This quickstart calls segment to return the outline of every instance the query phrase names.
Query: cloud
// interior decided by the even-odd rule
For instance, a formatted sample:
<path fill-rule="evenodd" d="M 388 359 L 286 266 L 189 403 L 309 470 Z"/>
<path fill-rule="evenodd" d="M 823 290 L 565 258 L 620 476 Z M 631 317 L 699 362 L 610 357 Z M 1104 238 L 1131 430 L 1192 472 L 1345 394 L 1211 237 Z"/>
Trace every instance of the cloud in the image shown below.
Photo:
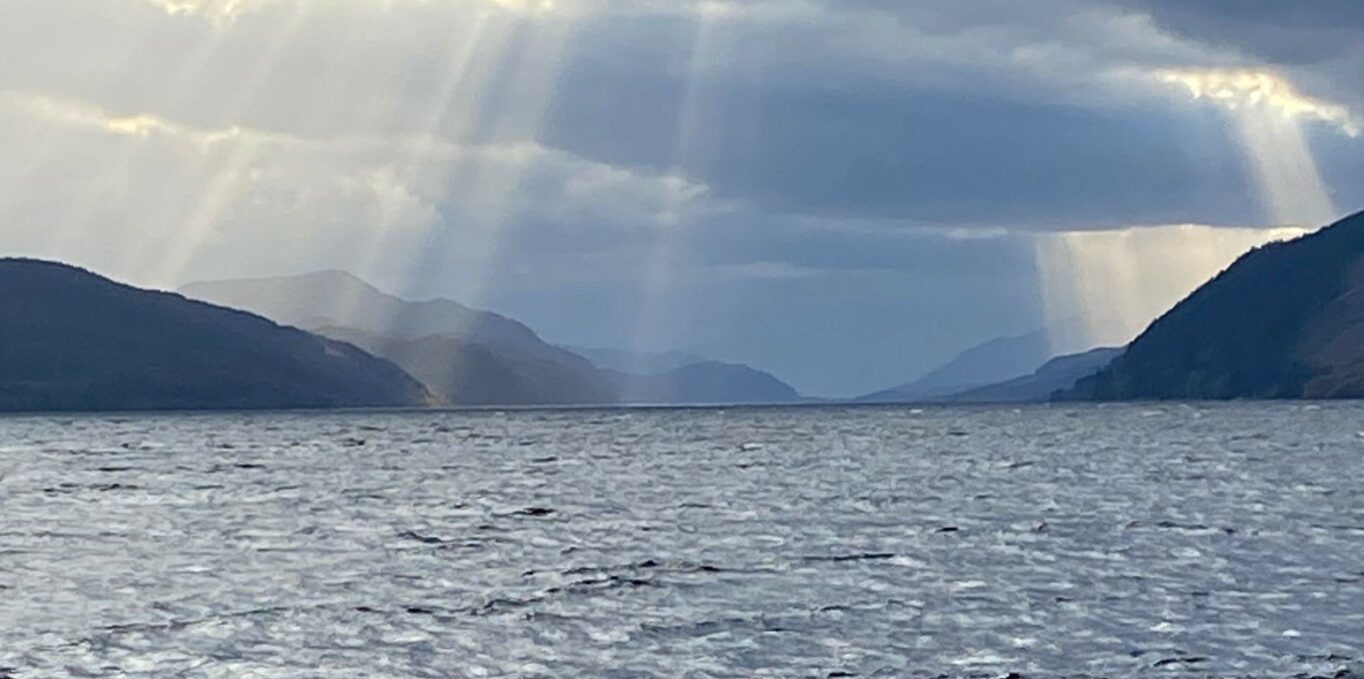
<path fill-rule="evenodd" d="M 1236 50 L 1253 57 L 1286 66 L 1318 65 L 1330 67 L 1330 62 L 1358 55 L 1357 31 L 1364 28 L 1364 5 L 1334 0 L 1297 0 L 1293 2 L 1274 0 L 1203 0 L 1199 2 L 1187 2 L 1183 0 L 1111 0 L 1120 6 L 1149 14 L 1165 30 L 1192 40 Z"/>

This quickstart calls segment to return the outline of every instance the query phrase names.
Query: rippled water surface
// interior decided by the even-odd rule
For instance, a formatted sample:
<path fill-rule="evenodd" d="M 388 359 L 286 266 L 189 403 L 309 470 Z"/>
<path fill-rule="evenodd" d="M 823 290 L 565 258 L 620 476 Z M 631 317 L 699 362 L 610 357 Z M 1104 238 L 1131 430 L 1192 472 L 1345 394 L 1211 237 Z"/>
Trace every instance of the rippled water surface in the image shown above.
<path fill-rule="evenodd" d="M 1284 676 L 1338 673 L 1364 656 L 1364 405 L 1260 405 L 996 409 L 823 409 L 691 411 L 331 414 L 4 418 L 0 431 L 0 676 L 611 676 L 904 676 L 937 675 Z"/>

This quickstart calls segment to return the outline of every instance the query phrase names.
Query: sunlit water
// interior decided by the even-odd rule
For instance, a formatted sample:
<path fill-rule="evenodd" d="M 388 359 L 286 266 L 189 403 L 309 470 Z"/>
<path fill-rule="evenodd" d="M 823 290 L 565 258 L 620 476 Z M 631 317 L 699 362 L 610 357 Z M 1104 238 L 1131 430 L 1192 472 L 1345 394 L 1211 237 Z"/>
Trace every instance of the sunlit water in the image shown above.
<path fill-rule="evenodd" d="M 0 676 L 406 677 L 411 676 L 867 676 L 972 675 L 1329 676 L 1364 659 L 1364 405 L 1262 405 L 928 410 L 886 409 L 254 415 L 0 418 Z"/>

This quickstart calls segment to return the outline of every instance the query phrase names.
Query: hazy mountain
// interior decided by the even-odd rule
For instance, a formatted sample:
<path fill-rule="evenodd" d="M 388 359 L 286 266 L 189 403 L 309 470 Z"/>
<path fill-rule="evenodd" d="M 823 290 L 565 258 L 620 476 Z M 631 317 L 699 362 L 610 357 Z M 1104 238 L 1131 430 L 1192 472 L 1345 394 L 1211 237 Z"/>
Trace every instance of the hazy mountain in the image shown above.
<path fill-rule="evenodd" d="M 941 402 L 968 403 L 1022 403 L 1048 401 L 1056 392 L 1071 389 L 1082 379 L 1094 375 L 1107 366 L 1124 351 L 1120 348 L 1098 348 L 1087 352 L 1058 357 L 1049 361 L 1032 374 L 997 384 L 980 387 L 940 398 Z"/>
<path fill-rule="evenodd" d="M 772 376 L 745 366 L 706 362 L 672 365 L 690 357 L 680 354 L 652 355 L 657 374 L 635 375 L 616 368 L 616 361 L 634 358 L 628 352 L 600 353 L 601 367 L 574 352 L 546 343 L 526 325 L 494 313 L 476 310 L 449 300 L 414 302 L 390 295 L 345 272 L 330 271 L 300 276 L 198 283 L 182 287 L 182 292 L 227 305 L 238 307 L 358 345 L 404 368 L 450 405 L 593 405 L 623 403 L 656 404 L 774 403 L 800 400 L 794 389 Z"/>
<path fill-rule="evenodd" d="M 713 362 L 704 362 L 683 367 L 656 375 L 644 376 L 618 374 L 619 396 L 623 402 L 639 404 L 678 404 L 695 405 L 718 404 L 776 404 L 801 402 L 802 398 L 796 390 L 773 375 L 742 365 Z"/>
<path fill-rule="evenodd" d="M 931 401 L 979 387 L 986 386 L 1029 375 L 1056 354 L 1058 348 L 1070 343 L 1067 338 L 1075 334 L 1065 327 L 1054 330 L 1044 329 L 1013 337 L 998 338 L 968 349 L 941 367 L 910 383 L 862 397 L 858 400 L 870 402 L 899 403 Z"/>
<path fill-rule="evenodd" d="M 600 368 L 628 373 L 647 375 L 658 374 L 697 364 L 709 362 L 707 358 L 679 351 L 655 352 L 648 352 L 603 348 L 589 348 L 564 345 L 564 348 L 587 359 L 596 366 Z"/>
<path fill-rule="evenodd" d="M 591 367 L 552 360 L 505 356 L 489 345 L 457 337 L 439 335 L 413 339 L 388 336 L 347 328 L 318 328 L 320 334 L 347 341 L 394 362 L 414 376 L 449 404 L 481 406 L 501 405 L 587 405 L 614 403 L 619 399 L 615 376 Z"/>
<path fill-rule="evenodd" d="M 1316 233 L 1292 241 L 1271 244 L 1249 252 L 1154 323 L 1107 369 L 1080 383 L 1063 397 L 1105 400 L 1364 397 L 1364 216 L 1362 212 Z"/>
<path fill-rule="evenodd" d="M 309 408 L 428 405 L 430 393 L 397 367 L 349 345 L 276 324 L 264 318 L 187 299 L 179 295 L 135 289 L 68 265 L 34 260 L 0 259 L 0 410 L 29 411 Z"/>
<path fill-rule="evenodd" d="M 235 308 L 246 309 L 283 323 L 307 329 L 345 328 L 396 338 L 416 339 L 434 336 L 455 337 L 494 347 L 505 356 L 557 361 L 586 368 L 591 366 L 587 360 L 569 351 L 545 342 L 526 325 L 495 313 L 470 308 L 450 300 L 409 301 L 383 292 L 354 275 L 339 271 L 324 271 L 300 276 L 231 280 L 195 283 L 182 287 L 180 292 L 192 297 Z"/>

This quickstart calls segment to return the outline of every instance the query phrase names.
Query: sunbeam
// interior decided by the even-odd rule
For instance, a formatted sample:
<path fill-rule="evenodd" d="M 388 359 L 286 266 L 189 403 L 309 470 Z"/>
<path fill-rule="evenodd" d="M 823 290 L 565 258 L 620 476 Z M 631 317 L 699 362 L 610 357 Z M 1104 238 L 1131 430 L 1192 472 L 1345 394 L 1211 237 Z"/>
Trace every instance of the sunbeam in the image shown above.
<path fill-rule="evenodd" d="M 74 241 L 83 237 L 93 216 L 99 211 L 109 209 L 109 203 L 123 202 L 133 183 L 139 179 L 133 169 L 148 158 L 148 137 L 157 129 L 157 120 L 145 113 L 130 117 L 109 119 L 105 126 L 109 132 L 130 137 L 122 142 L 117 153 L 107 159 L 107 166 L 103 173 L 107 180 L 109 201 L 93 200 L 72 203 L 67 213 L 54 227 L 55 251 L 64 252 L 71 248 Z M 205 65 L 221 47 L 221 36 L 215 32 L 210 39 L 201 43 L 185 58 L 161 92 L 155 110 L 174 110 L 188 94 L 191 84 L 202 72 Z"/>
<path fill-rule="evenodd" d="M 1195 100 L 1211 102 L 1232 114 L 1240 143 L 1252 166 L 1259 191 L 1259 199 L 1273 223 L 1308 227 L 1325 225 L 1337 217 L 1337 211 L 1304 136 L 1303 125 L 1310 122 L 1327 125 L 1350 137 L 1358 137 L 1364 125 L 1354 113 L 1344 106 L 1310 97 L 1299 92 L 1289 81 L 1274 73 L 1254 70 L 1180 69 L 1159 71 L 1156 75 L 1162 82 L 1181 87 Z"/>
<path fill-rule="evenodd" d="M 176 243 L 154 243 L 149 245 L 162 253 L 159 265 L 152 268 L 155 280 L 166 282 L 180 282 L 185 270 L 197 255 L 225 210 L 236 196 L 248 175 L 248 171 L 258 152 L 250 140 L 243 139 L 230 146 L 221 160 L 214 162 L 212 154 L 213 148 L 205 148 L 204 162 L 213 169 L 196 206 L 180 225 Z M 227 107 L 228 113 L 235 117 L 248 107 L 306 19 L 302 6 L 294 5 L 252 67 L 244 85 Z M 149 259 L 150 255 L 144 253 L 140 259 Z"/>
<path fill-rule="evenodd" d="M 1133 340 L 1149 323 L 1248 250 L 1269 242 L 1292 238 L 1307 233 L 1302 229 L 1289 227 L 1270 229 L 1224 228 L 1201 225 L 1167 225 L 1108 231 L 1067 232 L 1041 236 L 1037 240 L 1037 257 L 1048 327 L 1053 330 L 1053 354 L 1071 353 L 1096 346 L 1121 346 Z"/>
<path fill-rule="evenodd" d="M 413 128 L 403 127 L 398 118 L 399 112 L 377 98 L 366 96 L 367 83 L 357 77 L 359 64 L 337 64 L 328 74 L 313 108 L 316 125 L 325 126 L 329 121 L 345 117 L 348 124 L 367 130 L 391 131 L 395 137 L 365 142 L 382 148 L 392 159 L 382 159 L 363 176 L 345 179 L 348 190 L 369 194 L 375 204 L 374 217 L 339 256 L 354 273 L 372 280 L 392 279 L 394 272 L 381 270 L 386 264 L 407 269 L 417 256 L 417 247 L 403 245 L 403 239 L 413 239 L 412 230 L 405 222 L 410 216 L 407 206 L 422 201 L 433 181 L 444 185 L 448 176 L 427 177 L 433 167 L 444 167 L 450 162 L 451 144 L 444 135 L 460 133 L 444 129 L 451 106 L 469 82 L 477 57 L 495 47 L 485 40 L 489 19 L 495 10 L 482 6 L 470 22 L 458 22 L 442 45 L 441 83 Z M 334 319 L 352 319 L 359 311 L 358 289 L 345 288 L 332 291 L 334 297 L 326 301 Z M 354 30 L 346 36 L 356 45 L 364 36 L 365 26 L 356 22 L 346 22 Z M 427 64 L 414 58 L 401 66 L 419 69 Z M 363 59 L 366 50 L 351 48 L 345 54 Z"/>
<path fill-rule="evenodd" d="M 450 122 L 451 110 L 458 102 L 473 102 L 486 85 L 491 69 L 475 67 L 477 57 L 496 51 L 499 47 L 489 45 L 488 32 L 493 10 L 484 8 L 471 22 L 459 24 L 451 33 L 439 88 L 414 129 L 399 144 L 393 175 L 397 182 L 410 186 L 418 183 L 431 165 L 450 166 L 451 148 L 443 131 L 459 139 L 470 125 L 467 114 L 457 123 Z M 383 275 L 378 269 L 384 260 L 410 261 L 418 255 L 414 246 L 399 252 L 395 234 L 401 215 L 397 210 L 384 210 L 381 218 L 360 239 L 355 273 L 372 280 Z M 354 314 L 359 300 L 352 296 L 337 305 L 340 310 L 339 318 L 347 318 Z M 439 172 L 438 182 L 449 186 L 449 172 Z M 452 383 L 453 375 L 446 375 L 446 383 Z M 400 322 L 393 318 L 389 324 Z"/>
<path fill-rule="evenodd" d="M 1235 112 L 1242 145 L 1251 163 L 1260 192 L 1260 201 L 1266 213 L 1274 223 L 1308 226 L 1329 224 L 1339 215 L 1305 139 L 1301 123 L 1289 117 L 1268 114 L 1250 107 Z"/>
<path fill-rule="evenodd" d="M 669 205 L 661 217 L 652 227 L 652 240 L 641 270 L 642 278 L 631 347 L 637 352 L 668 350 L 664 326 L 666 296 L 673 290 L 676 273 L 686 262 L 682 217 L 682 197 L 679 193 L 677 205 Z M 719 3 L 704 3 L 696 9 L 693 21 L 695 26 L 686 71 L 686 81 L 677 119 L 671 166 L 678 176 L 685 177 L 688 169 L 700 164 L 700 138 L 706 123 L 703 109 L 707 72 L 715 66 L 717 31 L 726 14 Z M 626 400 L 631 400 L 631 394 L 624 394 Z"/>
<path fill-rule="evenodd" d="M 521 199 L 532 200 L 536 197 L 524 195 L 523 181 L 537 159 L 545 113 L 558 82 L 565 55 L 577 32 L 577 16 L 568 12 L 552 12 L 553 4 L 539 3 L 536 12 L 516 16 L 511 28 L 479 34 L 479 58 L 451 83 L 452 106 L 433 118 L 482 143 L 474 147 L 458 146 L 443 171 L 447 186 L 458 187 L 462 195 L 474 198 L 471 204 L 458 206 L 469 219 L 452 232 L 429 230 L 426 238 L 416 239 L 417 252 L 410 253 L 411 266 L 405 271 L 405 288 L 420 288 L 433 276 L 453 273 L 459 276 L 463 299 L 472 304 L 481 304 L 492 284 L 502 243 Z M 456 253 L 447 249 L 450 237 L 456 238 Z M 451 257 L 459 262 L 458 271 L 451 271 Z"/>
<path fill-rule="evenodd" d="M 1059 332 L 1058 354 L 1100 344 L 1125 344 L 1158 315 L 1248 249 L 1264 243 L 1300 235 L 1335 220 L 1338 212 L 1305 138 L 1304 124 L 1325 125 L 1350 138 L 1361 133 L 1361 120 L 1346 107 L 1306 96 L 1280 75 L 1258 70 L 1175 69 L 1154 72 L 1156 81 L 1177 87 L 1195 101 L 1208 102 L 1224 110 L 1252 171 L 1257 199 L 1273 229 L 1221 229 L 1191 225 L 1056 234 L 1038 237 L 1037 255 L 1049 325 L 1076 328 L 1075 332 Z"/>

